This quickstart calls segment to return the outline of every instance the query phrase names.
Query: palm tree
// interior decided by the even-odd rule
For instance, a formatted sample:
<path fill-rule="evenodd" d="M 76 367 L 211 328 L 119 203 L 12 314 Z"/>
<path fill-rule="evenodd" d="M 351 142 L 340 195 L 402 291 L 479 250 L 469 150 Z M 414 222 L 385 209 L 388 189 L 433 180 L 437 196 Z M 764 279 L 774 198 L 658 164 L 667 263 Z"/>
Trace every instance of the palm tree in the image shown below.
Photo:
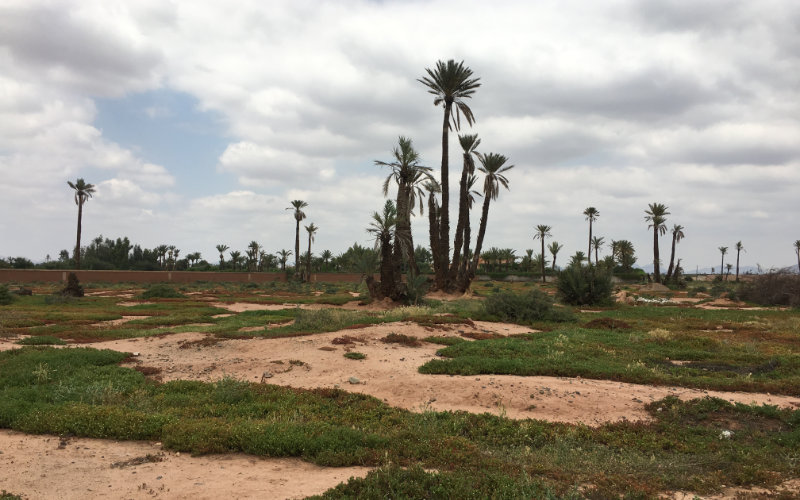
<path fill-rule="evenodd" d="M 376 244 L 380 251 L 381 256 L 380 273 L 381 278 L 380 291 L 383 297 L 389 297 L 393 296 L 395 291 L 394 268 L 392 261 L 392 239 L 393 233 L 396 227 L 397 213 L 395 206 L 391 200 L 387 200 L 384 206 L 383 213 L 373 212 L 372 221 L 368 227 L 367 232 L 375 236 Z M 372 277 L 368 276 L 367 280 L 369 286 Z"/>
<path fill-rule="evenodd" d="M 674 261 L 676 248 L 676 244 L 682 240 L 685 236 L 683 232 L 684 228 L 682 225 L 674 224 L 672 230 L 672 242 L 671 251 L 670 262 L 666 276 L 666 280 L 669 281 L 672 276 L 674 269 Z"/>
<path fill-rule="evenodd" d="M 736 251 L 737 249 L 736 270 L 736 280 L 738 283 L 739 279 L 739 262 L 740 252 L 744 250 L 744 248 L 741 241 L 738 241 L 735 246 Z"/>
<path fill-rule="evenodd" d="M 794 243 L 795 252 L 797 257 L 798 265 L 798 272 L 800 272 L 800 240 L 796 240 Z"/>
<path fill-rule="evenodd" d="M 83 178 L 78 178 L 75 183 L 67 181 L 68 185 L 74 190 L 74 200 L 78 208 L 77 237 L 74 256 L 76 270 L 80 268 L 81 247 L 80 246 L 82 226 L 82 208 L 84 203 L 88 201 L 96 191 L 94 185 L 85 182 Z"/>
<path fill-rule="evenodd" d="M 474 158 L 481 141 L 476 134 L 467 134 L 458 136 L 463 152 L 463 162 L 462 173 L 459 186 L 459 210 L 453 249 L 453 256 L 449 272 L 450 281 L 456 279 L 461 266 L 462 257 L 468 248 L 470 242 L 465 242 L 465 234 L 468 234 L 469 214 L 472 204 L 470 193 L 471 186 L 470 181 L 474 182 L 475 163 Z"/>
<path fill-rule="evenodd" d="M 415 205 L 418 200 L 421 213 L 423 209 L 423 202 L 424 196 L 421 184 L 432 178 L 430 173 L 432 169 L 419 164 L 420 155 L 413 147 L 411 139 L 400 136 L 397 147 L 392 150 L 395 161 L 389 163 L 375 160 L 376 165 L 389 167 L 392 171 L 383 183 L 383 194 L 387 197 L 389 184 L 393 180 L 397 183 L 398 187 L 396 203 L 397 213 L 397 225 L 395 233 L 396 241 L 393 249 L 394 253 L 394 264 L 399 272 L 403 256 L 407 261 L 413 275 L 419 275 L 419 270 L 414 257 L 414 247 L 410 219 Z"/>
<path fill-rule="evenodd" d="M 428 193 L 428 207 L 429 229 L 429 238 L 432 257 L 433 268 L 435 273 L 439 265 L 440 261 L 439 233 L 440 207 L 437 199 L 436 194 L 441 192 L 440 185 L 433 179 L 423 183 L 423 187 Z"/>
<path fill-rule="evenodd" d="M 555 271 L 556 269 L 556 260 L 558 252 L 563 248 L 563 245 L 553 240 L 549 246 L 548 244 L 548 251 L 552 254 L 553 258 L 552 265 L 552 270 Z"/>
<path fill-rule="evenodd" d="M 326 249 L 321 252 L 320 256 L 322 260 L 322 264 L 326 270 L 329 262 L 333 255 L 331 251 Z"/>
<path fill-rule="evenodd" d="M 655 280 L 660 283 L 661 279 L 659 266 L 660 262 L 658 240 L 659 235 L 665 234 L 667 230 L 665 223 L 667 214 L 669 216 L 668 207 L 660 203 L 651 203 L 645 213 L 646 213 L 645 220 L 650 223 L 647 228 L 653 228 L 654 240 L 653 238 L 654 270 Z"/>
<path fill-rule="evenodd" d="M 285 268 L 288 257 L 292 255 L 292 251 L 290 250 L 281 249 L 278 253 L 279 255 L 279 260 L 281 264 L 281 270 L 285 272 Z"/>
<path fill-rule="evenodd" d="M 728 247 L 720 246 L 722 247 L 718 247 L 718 248 L 721 253 L 720 277 L 722 277 L 724 273 L 724 257 L 728 250 Z"/>
<path fill-rule="evenodd" d="M 260 244 L 253 239 L 248 246 L 247 254 L 248 258 L 248 270 L 252 271 L 256 270 L 260 248 Z"/>
<path fill-rule="evenodd" d="M 167 248 L 168 259 L 167 260 L 167 268 L 172 267 L 174 268 L 174 252 L 176 248 L 175 245 L 169 245 Z"/>
<path fill-rule="evenodd" d="M 545 283 L 546 282 L 545 271 L 545 238 L 551 236 L 550 231 L 552 228 L 548 225 L 541 224 L 536 226 L 536 231 L 534 235 L 533 239 L 541 239 L 541 264 L 542 282 Z"/>
<path fill-rule="evenodd" d="M 593 223 L 600 215 L 598 210 L 594 207 L 591 206 L 586 208 L 583 212 L 583 214 L 589 222 L 589 240 L 588 251 L 586 255 L 589 257 L 587 260 L 590 266 L 591 264 L 591 259 L 590 259 L 592 247 L 592 227 Z"/>
<path fill-rule="evenodd" d="M 315 234 L 319 228 L 313 222 L 309 225 L 305 226 L 305 228 L 308 233 L 308 253 L 306 265 L 306 279 L 310 279 L 311 271 L 311 260 L 312 256 L 311 251 L 311 245 L 314 240 Z"/>
<path fill-rule="evenodd" d="M 237 251 L 231 251 L 230 254 L 233 271 L 236 271 L 237 266 L 241 258 L 241 252 Z"/>
<path fill-rule="evenodd" d="M 604 242 L 604 237 L 596 237 L 596 236 L 592 238 L 592 248 L 594 249 L 595 257 L 595 265 L 598 265 L 599 260 L 598 257 L 598 250 L 603 246 Z"/>
<path fill-rule="evenodd" d="M 224 252 L 228 250 L 229 248 L 227 245 L 223 244 L 218 244 L 217 246 L 216 244 L 216 249 L 219 253 L 220 259 L 220 270 L 222 270 L 224 266 Z"/>
<path fill-rule="evenodd" d="M 729 263 L 726 263 L 726 269 L 727 271 L 725 279 L 727 281 L 733 267 L 733 264 Z"/>
<path fill-rule="evenodd" d="M 166 257 L 168 249 L 168 245 L 162 244 L 155 248 L 155 250 L 159 258 L 159 263 L 161 268 L 164 269 L 166 265 Z"/>
<path fill-rule="evenodd" d="M 294 210 L 293 214 L 296 221 L 295 255 L 295 267 L 294 274 L 295 278 L 299 278 L 300 268 L 300 249 L 299 236 L 300 222 L 306 218 L 306 214 L 301 210 L 309 205 L 306 202 L 301 200 L 293 200 L 291 203 L 291 207 L 286 208 L 286 210 Z"/>
<path fill-rule="evenodd" d="M 576 253 L 572 256 L 570 261 L 569 266 L 575 266 L 579 267 L 582 265 L 582 261 L 587 259 L 586 255 L 581 251 L 576 251 Z"/>
<path fill-rule="evenodd" d="M 623 270 L 624 271 L 630 271 L 636 260 L 635 255 L 635 250 L 633 244 L 628 240 L 617 240 L 616 255 L 618 263 Z"/>
<path fill-rule="evenodd" d="M 463 251 L 461 255 L 461 262 L 458 272 L 458 281 L 457 286 L 460 291 L 466 291 L 469 285 L 468 279 L 470 263 L 473 253 L 470 249 L 471 231 L 471 224 L 469 216 L 477 196 L 483 196 L 479 192 L 473 189 L 478 179 L 476 175 L 470 174 L 467 179 L 467 190 L 466 197 L 467 217 L 463 227 Z"/>
<path fill-rule="evenodd" d="M 179 257 L 180 251 L 180 249 L 175 248 L 173 251 L 173 257 L 172 266 L 172 270 L 174 271 Z"/>
<path fill-rule="evenodd" d="M 460 122 L 462 113 L 467 123 L 471 126 L 475 120 L 471 108 L 466 104 L 465 99 L 471 98 L 476 89 L 481 85 L 478 78 L 472 78 L 473 71 L 464 65 L 463 61 L 458 63 L 451 59 L 447 62 L 437 61 L 435 70 L 425 68 L 428 75 L 417 80 L 428 88 L 428 92 L 435 96 L 433 104 L 437 106 L 442 105 L 444 110 L 442 130 L 442 158 L 440 179 L 442 198 L 439 226 L 439 256 L 440 262 L 436 269 L 436 285 L 440 288 L 446 288 L 447 284 L 449 249 L 449 134 L 450 129 L 460 130 Z"/>
<path fill-rule="evenodd" d="M 470 274 L 470 277 L 474 275 L 479 259 L 488 220 L 488 214 L 490 202 L 498 197 L 501 184 L 508 190 L 508 180 L 503 174 L 514 167 L 514 165 L 504 165 L 509 159 L 503 155 L 494 153 L 480 154 L 479 152 L 477 156 L 480 163 L 479 170 L 484 173 L 484 200 L 478 235 Z"/>

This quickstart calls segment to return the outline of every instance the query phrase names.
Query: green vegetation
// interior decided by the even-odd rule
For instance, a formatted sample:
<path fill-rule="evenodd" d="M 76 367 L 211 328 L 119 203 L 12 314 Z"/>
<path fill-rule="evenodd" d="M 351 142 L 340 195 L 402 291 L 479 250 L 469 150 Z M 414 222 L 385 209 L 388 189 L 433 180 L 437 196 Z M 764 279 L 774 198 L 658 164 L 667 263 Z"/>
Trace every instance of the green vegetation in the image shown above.
<path fill-rule="evenodd" d="M 356 352 L 348 352 L 344 354 L 344 358 L 355 360 L 362 360 L 366 358 L 366 355 L 362 353 Z"/>
<path fill-rule="evenodd" d="M 550 495 L 554 498 L 605 498 L 624 494 L 631 498 L 649 498 L 668 489 L 686 489 L 704 493 L 718 491 L 722 485 L 774 485 L 796 474 L 796 466 L 791 458 L 800 445 L 800 411 L 732 404 L 713 398 L 684 403 L 672 397 L 647 405 L 653 422 L 610 424 L 595 428 L 456 412 L 410 412 L 390 407 L 373 398 L 333 389 L 301 390 L 224 379 L 214 383 L 178 381 L 161 384 L 147 380 L 139 372 L 117 366 L 126 354 L 82 348 L 69 350 L 31 347 L 0 353 L 0 426 L 30 433 L 66 434 L 114 439 L 159 440 L 169 449 L 197 453 L 243 452 L 263 456 L 296 456 L 324 466 L 369 465 L 382 467 L 363 479 L 353 480 L 326 493 L 323 498 L 378 498 L 397 491 L 412 496 L 421 491 L 431 491 L 429 498 L 482 498 L 499 491 L 508 497 Z M 720 439 L 723 430 L 733 430 L 730 439 Z"/>
<path fill-rule="evenodd" d="M 559 300 L 569 305 L 609 305 L 613 303 L 612 294 L 611 272 L 602 266 L 583 266 L 576 264 L 569 266 L 559 273 L 557 287 Z"/>
<path fill-rule="evenodd" d="M 14 301 L 14 296 L 10 293 L 7 285 L 3 284 L 4 285 L 0 285 L 0 306 L 11 305 Z"/>
<path fill-rule="evenodd" d="M 67 343 L 65 341 L 59 338 L 51 336 L 45 335 L 38 336 L 33 336 L 21 339 L 16 342 L 17 344 L 24 345 L 64 345 Z"/>
<path fill-rule="evenodd" d="M 149 287 L 143 292 L 141 293 L 140 298 L 147 300 L 157 298 L 182 298 L 186 296 L 176 290 L 172 286 L 164 284 L 154 284 Z"/>
<path fill-rule="evenodd" d="M 574 320 L 572 313 L 567 310 L 555 308 L 551 297 L 540 289 L 535 288 L 523 294 L 519 294 L 511 292 L 499 292 L 489 296 L 484 302 L 484 308 L 487 315 L 495 320 L 525 324 L 537 321 L 543 321 L 562 322 Z"/>

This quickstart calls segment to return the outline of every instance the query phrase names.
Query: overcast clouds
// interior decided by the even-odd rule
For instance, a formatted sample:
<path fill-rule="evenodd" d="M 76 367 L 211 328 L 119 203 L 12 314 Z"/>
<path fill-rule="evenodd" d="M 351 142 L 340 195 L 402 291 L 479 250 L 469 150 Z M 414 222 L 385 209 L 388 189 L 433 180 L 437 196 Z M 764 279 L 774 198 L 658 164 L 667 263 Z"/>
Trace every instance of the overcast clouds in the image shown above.
<path fill-rule="evenodd" d="M 439 169 L 441 113 L 417 79 L 439 59 L 464 60 L 484 83 L 470 103 L 484 152 L 499 152 L 511 157 L 510 187 L 493 206 L 485 246 L 537 248 L 532 235 L 535 224 L 549 224 L 568 255 L 586 247 L 587 225 L 580 212 L 590 204 L 601 212 L 594 234 L 633 241 L 642 265 L 651 260 L 651 237 L 642 216 L 650 201 L 669 205 L 668 225 L 683 224 L 687 238 L 678 247 L 687 270 L 719 263 L 718 247 L 744 243 L 743 265 L 787 265 L 794 262 L 792 244 L 800 235 L 800 5 L 795 1 L 553 1 L 549 2 L 361 1 L 212 2 L 0 0 L 0 219 L 0 256 L 23 255 L 38 261 L 73 245 L 76 210 L 66 181 L 82 177 L 99 188 L 84 210 L 84 243 L 100 233 L 109 237 L 127 236 L 148 248 L 165 242 L 215 261 L 218 242 L 240 250 L 255 239 L 272 251 L 293 246 L 294 220 L 284 209 L 296 197 L 308 201 L 308 221 L 320 226 L 314 249 L 340 252 L 356 241 L 366 245 L 369 214 L 382 206 L 380 183 L 387 173 L 372 165 L 373 159 L 387 160 L 399 134 L 410 136 L 428 165 Z M 137 125 L 108 114 L 108 104 L 177 94 L 189 96 L 197 109 L 183 118 L 216 135 L 163 136 L 158 147 L 143 137 L 148 119 L 154 128 L 184 112 L 167 104 L 142 106 L 143 121 Z M 173 158 L 214 139 L 222 152 L 189 168 L 172 160 L 160 162 L 155 151 L 175 144 Z M 418 243 L 428 240 L 424 219 L 414 220 Z M 457 153 L 450 169 L 461 168 Z"/>

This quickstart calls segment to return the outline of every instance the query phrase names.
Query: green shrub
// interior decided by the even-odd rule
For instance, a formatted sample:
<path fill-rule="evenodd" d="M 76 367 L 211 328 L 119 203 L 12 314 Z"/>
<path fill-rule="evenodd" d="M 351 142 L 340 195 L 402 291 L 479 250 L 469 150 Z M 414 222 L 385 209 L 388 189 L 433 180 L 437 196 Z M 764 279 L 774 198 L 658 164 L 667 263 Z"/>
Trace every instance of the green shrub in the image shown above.
<path fill-rule="evenodd" d="M 0 285 L 0 305 L 7 305 L 11 304 L 14 300 L 13 295 L 9 291 L 7 285 Z"/>
<path fill-rule="evenodd" d="M 611 274 L 606 270 L 591 266 L 581 267 L 572 265 L 559 272 L 557 287 L 559 299 L 566 304 L 575 305 L 609 305 L 613 303 L 612 292 Z"/>
<path fill-rule="evenodd" d="M 21 339 L 15 343 L 22 345 L 63 345 L 67 343 L 63 340 L 56 337 L 45 335 L 39 336 L 33 336 Z"/>
<path fill-rule="evenodd" d="M 747 301 L 767 306 L 781 306 L 800 307 L 800 275 L 791 274 L 787 272 L 771 272 L 764 275 L 757 276 L 751 281 L 744 284 L 740 292 L 741 298 Z"/>
<path fill-rule="evenodd" d="M 555 309 L 551 298 L 545 293 L 538 289 L 533 289 L 523 294 L 518 294 L 511 292 L 499 292 L 488 297 L 484 302 L 484 309 L 486 313 L 503 321 L 521 322 L 544 321 L 552 321 L 561 322 L 573 320 L 571 313 Z"/>
<path fill-rule="evenodd" d="M 171 286 L 164 284 L 153 284 L 139 296 L 144 299 L 161 298 L 181 298 L 186 297 Z"/>
<path fill-rule="evenodd" d="M 356 352 L 348 352 L 344 354 L 344 358 L 355 360 L 362 360 L 366 358 L 366 355 L 362 353 Z"/>

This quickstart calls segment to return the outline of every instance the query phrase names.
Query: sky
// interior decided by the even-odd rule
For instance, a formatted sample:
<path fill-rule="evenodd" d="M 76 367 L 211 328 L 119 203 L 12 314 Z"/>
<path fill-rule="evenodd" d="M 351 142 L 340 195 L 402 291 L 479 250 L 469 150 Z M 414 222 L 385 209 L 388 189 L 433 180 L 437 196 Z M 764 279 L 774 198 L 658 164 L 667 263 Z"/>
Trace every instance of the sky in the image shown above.
<path fill-rule="evenodd" d="M 442 110 L 418 80 L 440 60 L 464 61 L 482 84 L 469 103 L 477 123 L 460 131 L 481 137 L 481 150 L 510 157 L 509 185 L 492 204 L 484 248 L 539 249 L 533 235 L 536 224 L 550 224 L 553 239 L 564 244 L 559 260 L 587 247 L 588 224 L 581 212 L 591 205 L 600 212 L 593 234 L 633 242 L 641 265 L 652 261 L 652 236 L 643 217 L 650 202 L 669 206 L 668 227 L 683 225 L 685 236 L 676 250 L 686 271 L 720 265 L 720 246 L 744 245 L 741 266 L 788 266 L 795 262 L 793 244 L 800 236 L 800 3 L 794 0 L 528 1 L 245 1 L 234 2 L 141 0 L 0 0 L 0 256 L 24 256 L 38 262 L 74 247 L 77 210 L 67 181 L 83 178 L 98 190 L 83 209 L 83 244 L 98 235 L 129 238 L 147 248 L 169 243 L 215 262 L 217 243 L 242 251 L 254 239 L 269 252 L 293 248 L 295 223 L 289 208 L 290 200 L 306 200 L 306 221 L 319 226 L 312 252 L 340 253 L 354 243 L 372 245 L 366 230 L 371 214 L 384 204 L 381 185 L 388 172 L 373 161 L 388 161 L 400 135 L 410 137 L 426 165 L 440 171 Z M 451 133 L 451 178 L 459 176 L 462 161 L 456 135 Z M 427 217 L 413 219 L 415 243 L 427 245 Z M 661 240 L 662 260 L 669 260 L 669 234 Z"/>

